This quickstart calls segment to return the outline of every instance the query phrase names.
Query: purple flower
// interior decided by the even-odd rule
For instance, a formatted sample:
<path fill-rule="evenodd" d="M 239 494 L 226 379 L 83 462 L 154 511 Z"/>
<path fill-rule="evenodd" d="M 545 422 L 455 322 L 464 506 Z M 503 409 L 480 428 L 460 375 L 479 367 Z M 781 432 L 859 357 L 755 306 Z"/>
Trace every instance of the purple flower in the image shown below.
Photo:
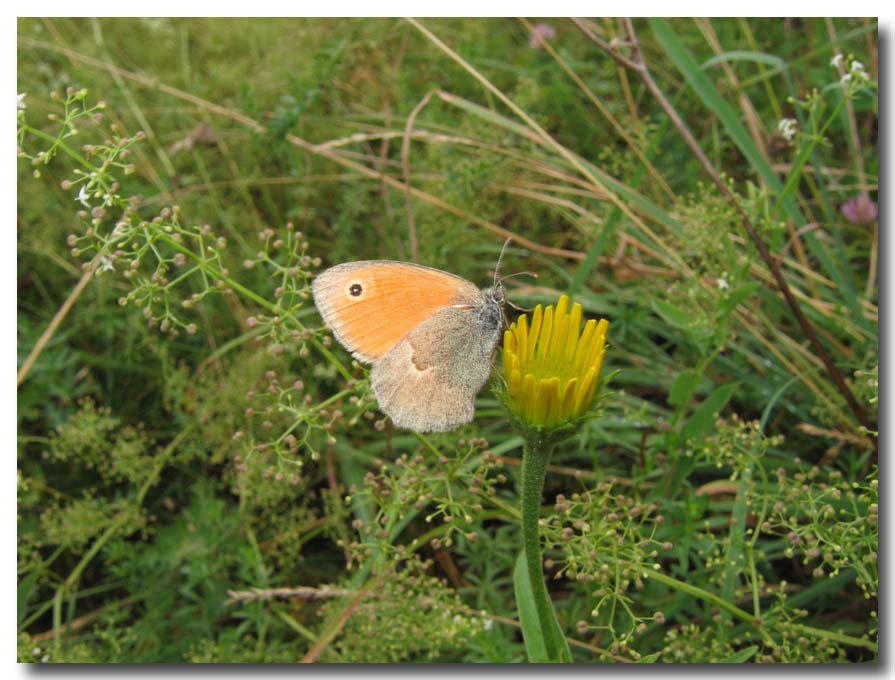
<path fill-rule="evenodd" d="M 853 197 L 844 202 L 840 209 L 842 213 L 849 222 L 853 224 L 868 224 L 873 222 L 877 219 L 878 213 L 878 206 L 870 197 L 868 192 L 865 191 L 860 193 L 857 197 Z"/>
<path fill-rule="evenodd" d="M 529 40 L 529 46 L 534 49 L 542 49 L 544 43 L 556 36 L 556 29 L 551 25 L 544 23 L 539 23 L 532 27 Z"/>

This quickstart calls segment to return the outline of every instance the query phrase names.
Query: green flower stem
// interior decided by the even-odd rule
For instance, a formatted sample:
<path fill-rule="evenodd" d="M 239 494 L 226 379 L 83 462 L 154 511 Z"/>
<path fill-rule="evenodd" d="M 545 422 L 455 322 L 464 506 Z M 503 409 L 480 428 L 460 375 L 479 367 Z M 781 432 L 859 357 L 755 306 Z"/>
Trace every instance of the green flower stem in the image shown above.
<path fill-rule="evenodd" d="M 27 133 L 38 137 L 53 144 L 51 149 L 58 148 L 62 149 L 66 154 L 91 171 L 99 169 L 90 163 L 87 159 L 62 141 L 62 138 L 51 136 L 38 129 L 32 127 L 28 125 L 24 125 L 19 129 L 27 132 Z"/>
<path fill-rule="evenodd" d="M 716 594 L 670 576 L 658 570 L 644 567 L 641 571 L 642 575 L 680 591 L 709 602 L 731 614 L 735 617 L 752 626 L 758 631 L 767 642 L 773 642 L 767 630 L 763 628 L 759 620 L 752 615 Z"/>
<path fill-rule="evenodd" d="M 725 610 L 746 623 L 754 627 L 767 642 L 773 643 L 773 639 L 761 620 L 715 594 L 667 575 L 660 571 L 643 567 L 641 572 L 644 576 L 711 603 Z M 787 621 L 774 622 L 773 626 L 777 631 L 796 630 L 805 635 L 831 640 L 841 643 L 861 647 L 875 652 L 879 649 L 874 642 L 834 631 L 827 630 Z"/>
<path fill-rule="evenodd" d="M 548 655 L 552 659 L 559 659 L 559 650 L 551 633 L 554 615 L 544 580 L 539 537 L 539 516 L 548 460 L 553 447 L 533 439 L 525 442 L 521 472 L 522 484 L 522 534 L 526 565 L 540 625 L 540 629 L 544 632 L 544 642 Z"/>
<path fill-rule="evenodd" d="M 878 645 L 872 641 L 863 638 L 859 638 L 835 631 L 789 622 L 788 622 L 780 625 L 781 629 L 789 628 L 806 635 L 829 640 L 843 644 L 865 648 L 875 653 L 878 653 Z"/>

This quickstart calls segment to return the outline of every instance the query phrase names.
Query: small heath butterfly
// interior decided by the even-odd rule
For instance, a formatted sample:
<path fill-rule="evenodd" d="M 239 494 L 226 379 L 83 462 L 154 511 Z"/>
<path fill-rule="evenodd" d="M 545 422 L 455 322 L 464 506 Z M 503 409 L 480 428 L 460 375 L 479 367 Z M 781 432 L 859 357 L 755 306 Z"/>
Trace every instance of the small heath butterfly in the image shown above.
<path fill-rule="evenodd" d="M 314 301 L 324 321 L 340 343 L 362 362 L 372 364 L 371 386 L 381 409 L 399 427 L 421 432 L 441 432 L 453 429 L 474 419 L 474 398 L 490 375 L 493 354 L 504 327 L 503 305 L 505 301 L 504 288 L 496 279 L 493 287 L 481 289 L 463 278 L 430 267 L 395 261 L 360 261 L 341 264 L 326 270 L 315 278 L 312 285 Z"/>

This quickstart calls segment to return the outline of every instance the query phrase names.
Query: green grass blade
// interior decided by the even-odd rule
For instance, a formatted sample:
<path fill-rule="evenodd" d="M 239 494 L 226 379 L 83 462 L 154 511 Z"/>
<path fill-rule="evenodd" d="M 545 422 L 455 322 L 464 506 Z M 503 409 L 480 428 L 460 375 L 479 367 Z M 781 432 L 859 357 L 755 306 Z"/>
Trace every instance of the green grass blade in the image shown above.
<path fill-rule="evenodd" d="M 782 189 L 782 183 L 745 128 L 740 122 L 738 113 L 724 100 L 710 79 L 678 37 L 667 21 L 660 19 L 650 19 L 649 23 L 656 37 L 668 56 L 681 73 L 692 90 L 717 117 L 728 134 L 746 158 L 757 174 L 778 194 Z M 799 227 L 805 224 L 806 220 L 794 200 L 788 197 L 783 207 L 790 219 Z"/>
<path fill-rule="evenodd" d="M 712 428 L 716 415 L 725 406 L 739 386 L 738 381 L 722 385 L 708 395 L 704 401 L 699 404 L 684 427 L 682 433 L 685 439 L 702 436 Z"/>
<path fill-rule="evenodd" d="M 778 57 L 764 53 L 746 50 L 731 50 L 719 54 L 703 62 L 701 68 L 704 70 L 712 66 L 729 61 L 750 61 L 763 63 L 777 69 L 782 72 L 787 69 L 786 62 L 782 59 Z"/>
<path fill-rule="evenodd" d="M 572 662 L 571 654 L 568 644 L 562 632 L 554 612 L 551 621 L 550 630 L 543 630 L 540 624 L 523 551 L 517 559 L 513 574 L 514 589 L 521 627 L 528 657 L 531 663 L 543 663 Z M 548 637 L 553 639 L 554 645 L 559 651 L 560 658 L 549 658 L 545 641 Z"/>
<path fill-rule="evenodd" d="M 738 113 L 725 101 L 715 86 L 666 20 L 657 18 L 648 20 L 655 36 L 669 58 L 681 73 L 692 90 L 700 99 L 718 118 L 725 130 L 755 171 L 777 195 L 785 194 L 783 184 L 746 129 L 740 122 Z M 842 262 L 838 268 L 814 235 L 809 232 L 804 239 L 813 253 L 821 262 L 825 270 L 837 283 L 837 288 L 857 319 L 865 319 L 857 298 L 853 283 Z M 782 208 L 797 229 L 808 223 L 792 195 L 782 195 Z"/>

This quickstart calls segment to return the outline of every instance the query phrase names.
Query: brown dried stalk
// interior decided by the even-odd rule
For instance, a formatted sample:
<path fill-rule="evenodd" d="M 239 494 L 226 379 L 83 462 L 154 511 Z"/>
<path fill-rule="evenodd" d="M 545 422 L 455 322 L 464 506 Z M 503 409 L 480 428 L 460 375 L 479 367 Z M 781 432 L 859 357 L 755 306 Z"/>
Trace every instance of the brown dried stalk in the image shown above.
<path fill-rule="evenodd" d="M 231 597 L 226 601 L 227 605 L 241 602 L 274 599 L 279 598 L 297 598 L 305 600 L 317 600 L 352 595 L 353 591 L 326 585 L 318 587 L 309 587 L 305 586 L 272 588 L 266 589 L 256 588 L 240 591 L 228 589 L 227 594 Z"/>

